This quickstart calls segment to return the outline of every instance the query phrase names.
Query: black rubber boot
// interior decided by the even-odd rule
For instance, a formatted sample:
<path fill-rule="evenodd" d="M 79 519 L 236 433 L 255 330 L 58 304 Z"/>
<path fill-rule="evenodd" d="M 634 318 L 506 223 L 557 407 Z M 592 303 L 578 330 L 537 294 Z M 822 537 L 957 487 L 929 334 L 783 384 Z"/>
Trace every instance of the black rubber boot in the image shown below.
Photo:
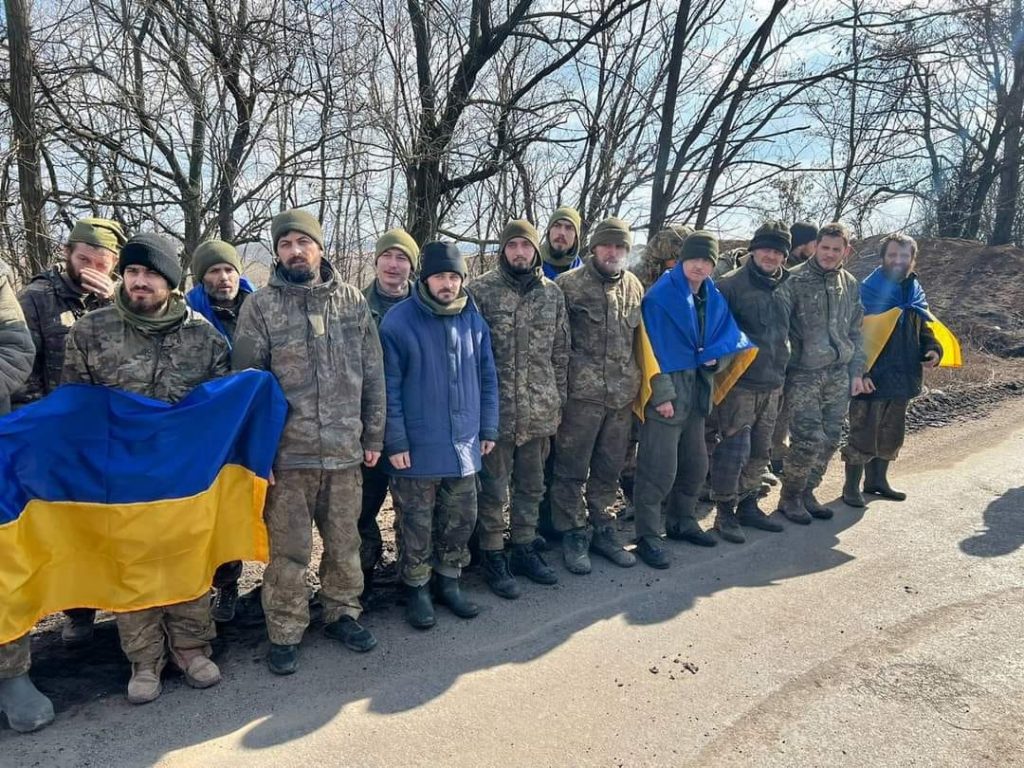
<path fill-rule="evenodd" d="M 268 656 L 268 666 L 271 672 L 278 675 L 290 675 L 297 671 L 298 661 L 298 645 L 276 644 L 271 644 Z"/>
<path fill-rule="evenodd" d="M 758 505 L 758 500 L 756 494 L 751 494 L 740 500 L 738 505 L 736 517 L 741 526 L 772 532 L 780 532 L 784 530 L 784 526 L 763 512 Z"/>
<path fill-rule="evenodd" d="M 513 574 L 525 576 L 535 583 L 546 585 L 555 585 L 558 580 L 556 572 L 544 560 L 532 544 L 513 544 L 509 567 Z"/>
<path fill-rule="evenodd" d="M 351 617 L 346 615 L 324 627 L 324 632 L 327 637 L 340 641 L 349 649 L 355 652 L 362 653 L 370 651 L 377 645 L 377 641 L 373 634 Z"/>
<path fill-rule="evenodd" d="M 15 732 L 24 733 L 36 731 L 51 723 L 55 717 L 52 702 L 36 688 L 27 673 L 12 678 L 0 680 L 0 712 L 6 714 L 9 725 Z"/>
<path fill-rule="evenodd" d="M 908 497 L 905 493 L 893 489 L 889 484 L 887 474 L 890 461 L 878 458 L 871 460 L 867 466 L 867 479 L 864 486 L 864 492 L 874 494 L 890 500 L 903 501 Z"/>
<path fill-rule="evenodd" d="M 636 548 L 636 554 L 644 563 L 653 568 L 658 569 L 666 569 L 670 567 L 671 563 L 671 558 L 668 552 L 662 544 L 660 540 L 650 537 L 643 537 L 638 540 Z"/>
<path fill-rule="evenodd" d="M 861 491 L 861 484 L 864 474 L 864 465 L 860 464 L 845 463 L 845 481 L 842 492 L 842 499 L 844 503 L 851 507 L 858 508 L 864 508 L 866 505 L 865 500 Z"/>
<path fill-rule="evenodd" d="M 462 593 L 459 579 L 435 573 L 434 578 L 435 595 L 438 602 L 446 606 L 458 617 L 468 619 L 476 617 L 480 611 L 479 606 L 471 601 Z"/>
<path fill-rule="evenodd" d="M 510 571 L 504 551 L 500 550 L 480 550 L 482 557 L 482 562 L 485 580 L 492 591 L 497 595 L 505 599 L 515 599 L 519 597 L 521 592 L 518 583 Z"/>
<path fill-rule="evenodd" d="M 688 542 L 702 547 L 712 547 L 717 545 L 717 540 L 713 535 L 703 530 L 693 517 L 684 516 L 676 520 L 669 522 L 666 526 L 666 534 L 669 539 Z"/>
<path fill-rule="evenodd" d="M 810 515 L 816 519 L 825 520 L 831 519 L 834 514 L 832 510 L 818 501 L 814 494 L 814 489 L 806 488 L 802 495 L 802 501 L 805 508 Z"/>
<path fill-rule="evenodd" d="M 434 626 L 436 621 L 428 585 L 424 584 L 419 586 L 405 585 L 406 603 L 405 617 L 408 623 L 416 629 L 425 630 Z"/>

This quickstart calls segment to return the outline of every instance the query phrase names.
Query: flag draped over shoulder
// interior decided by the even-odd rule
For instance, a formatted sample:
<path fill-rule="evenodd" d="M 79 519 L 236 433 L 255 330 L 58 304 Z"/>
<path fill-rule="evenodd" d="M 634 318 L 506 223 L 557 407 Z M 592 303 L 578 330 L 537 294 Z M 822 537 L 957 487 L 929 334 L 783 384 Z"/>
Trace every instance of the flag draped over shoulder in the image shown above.
<path fill-rule="evenodd" d="M 911 310 L 922 316 L 942 349 L 939 367 L 961 367 L 962 355 L 958 340 L 949 328 L 940 322 L 930 311 L 925 293 L 917 279 L 913 277 L 909 292 L 904 292 L 902 283 L 893 282 L 887 278 L 882 268 L 878 267 L 861 283 L 861 299 L 864 307 L 863 336 L 867 371 L 874 365 L 904 313 Z"/>
<path fill-rule="evenodd" d="M 643 298 L 637 356 L 642 373 L 641 388 L 634 406 L 634 411 L 640 419 L 644 419 L 644 410 L 652 394 L 651 380 L 656 374 L 696 369 L 708 362 L 735 355 L 730 366 L 715 376 L 714 398 L 717 404 L 721 401 L 757 355 L 757 348 L 738 327 L 725 299 L 709 278 L 704 283 L 706 296 L 704 333 L 701 339 L 695 300 L 679 263 L 659 279 Z"/>
<path fill-rule="evenodd" d="M 268 542 L 262 514 L 270 472 L 287 413 L 287 403 L 274 377 L 266 372 L 247 371 L 202 384 L 176 405 L 109 388 L 86 385 L 64 385 L 47 397 L 0 420 L 0 644 L 21 637 L 45 614 L 70 608 L 91 607 L 115 611 L 135 610 L 194 599 L 209 588 L 215 568 L 230 560 L 267 560 Z"/>

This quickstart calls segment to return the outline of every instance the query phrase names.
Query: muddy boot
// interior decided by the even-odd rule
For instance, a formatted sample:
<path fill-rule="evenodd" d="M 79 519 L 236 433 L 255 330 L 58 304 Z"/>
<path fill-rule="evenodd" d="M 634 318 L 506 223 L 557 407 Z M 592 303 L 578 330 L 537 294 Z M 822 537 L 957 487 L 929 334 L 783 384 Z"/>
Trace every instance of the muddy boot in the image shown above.
<path fill-rule="evenodd" d="M 509 567 L 512 573 L 525 576 L 536 583 L 544 585 L 553 585 L 558 581 L 556 572 L 546 563 L 541 555 L 536 550 L 532 544 L 524 545 L 513 544 Z"/>
<path fill-rule="evenodd" d="M 805 507 L 802 498 L 802 491 L 798 491 L 783 484 L 779 507 L 779 511 L 788 519 L 792 522 L 803 525 L 808 525 L 812 522 L 812 518 L 808 511 Z"/>
<path fill-rule="evenodd" d="M 68 647 L 80 647 L 91 642 L 94 635 L 94 625 L 96 609 L 71 609 L 65 612 L 66 619 L 63 625 L 61 635 L 64 645 Z"/>
<path fill-rule="evenodd" d="M 467 598 L 461 589 L 461 583 L 459 578 L 446 576 L 435 572 L 434 579 L 435 597 L 439 603 L 449 608 L 454 614 L 460 618 L 468 619 L 476 617 L 480 612 L 479 606 Z"/>
<path fill-rule="evenodd" d="M 518 583 L 510 571 L 504 551 L 500 550 L 480 550 L 483 557 L 483 570 L 486 583 L 495 594 L 505 599 L 517 599 L 521 593 Z"/>
<path fill-rule="evenodd" d="M 211 687 L 221 681 L 221 675 L 219 669 L 215 663 L 207 657 L 201 649 L 172 649 L 171 653 L 175 664 L 182 672 L 188 685 L 193 688 L 202 689 Z"/>
<path fill-rule="evenodd" d="M 298 661 L 298 645 L 278 644 L 271 643 L 267 659 L 269 670 L 273 673 L 279 675 L 290 675 L 297 671 Z"/>
<path fill-rule="evenodd" d="M 425 584 L 419 586 L 405 585 L 406 601 L 405 617 L 407 622 L 416 629 L 424 630 L 434 627 L 436 620 L 433 605 L 430 595 L 429 585 Z"/>
<path fill-rule="evenodd" d="M 757 496 L 752 494 L 741 499 L 737 507 L 736 516 L 739 525 L 772 532 L 780 532 L 784 530 L 784 526 L 759 509 Z"/>
<path fill-rule="evenodd" d="M 372 633 L 351 616 L 343 615 L 336 621 L 326 625 L 324 629 L 325 636 L 339 641 L 348 649 L 358 653 L 363 653 L 371 650 L 377 645 L 377 641 Z"/>
<path fill-rule="evenodd" d="M 238 598 L 238 592 L 237 583 L 218 588 L 212 604 L 211 615 L 214 621 L 218 623 L 227 623 L 233 621 L 235 616 Z"/>
<path fill-rule="evenodd" d="M 636 553 L 640 560 L 649 566 L 656 569 L 666 569 L 670 567 L 671 563 L 671 558 L 668 552 L 663 545 L 660 539 L 652 537 L 642 537 L 637 541 Z"/>
<path fill-rule="evenodd" d="M 684 516 L 676 520 L 668 522 L 666 526 L 666 534 L 669 539 L 688 542 L 699 546 L 708 547 L 716 546 L 717 541 L 713 535 L 704 531 L 692 516 Z"/>
<path fill-rule="evenodd" d="M 845 504 L 851 507 L 858 508 L 863 508 L 866 506 L 864 498 L 861 491 L 861 483 L 864 473 L 864 465 L 860 464 L 845 463 L 845 481 L 842 492 L 842 499 Z"/>
<path fill-rule="evenodd" d="M 606 525 L 595 529 L 590 544 L 590 550 L 609 560 L 618 567 L 627 568 L 636 565 L 636 557 L 625 549 L 618 536 L 614 526 Z"/>
<path fill-rule="evenodd" d="M 826 506 L 821 504 L 816 498 L 814 494 L 814 489 L 808 488 L 803 491 L 802 497 L 801 497 L 804 507 L 811 516 L 817 519 L 826 520 L 833 518 L 833 511 Z"/>
<path fill-rule="evenodd" d="M 131 676 L 127 690 L 127 696 L 129 703 L 137 705 L 148 703 L 158 698 L 162 690 L 162 686 L 160 677 L 166 660 L 162 658 L 158 661 L 146 664 L 140 664 L 132 663 L 131 668 Z"/>
<path fill-rule="evenodd" d="M 867 476 L 864 486 L 864 492 L 874 494 L 890 500 L 903 501 L 907 498 L 907 494 L 896 490 L 889 485 L 887 474 L 890 461 L 878 458 L 874 458 L 868 463 L 866 471 Z"/>
<path fill-rule="evenodd" d="M 590 573 L 592 567 L 588 552 L 589 538 L 586 529 L 578 528 L 563 533 L 561 542 L 563 558 L 566 569 L 571 573 L 579 575 L 585 575 Z"/>
<path fill-rule="evenodd" d="M 746 541 L 735 512 L 735 506 L 734 502 L 718 501 L 716 505 L 716 515 L 714 526 L 723 540 L 740 545 Z"/>
<path fill-rule="evenodd" d="M 0 679 L 0 712 L 6 714 L 9 725 L 15 732 L 26 733 L 38 730 L 52 722 L 55 716 L 52 702 L 36 688 L 27 673 L 8 679 Z"/>

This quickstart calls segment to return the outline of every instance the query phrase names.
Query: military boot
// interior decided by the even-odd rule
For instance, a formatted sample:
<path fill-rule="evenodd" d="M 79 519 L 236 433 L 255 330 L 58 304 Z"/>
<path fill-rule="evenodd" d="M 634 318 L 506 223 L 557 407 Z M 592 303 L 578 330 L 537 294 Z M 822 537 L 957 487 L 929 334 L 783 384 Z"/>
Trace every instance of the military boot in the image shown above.
<path fill-rule="evenodd" d="M 684 516 L 666 523 L 666 534 L 669 539 L 688 542 L 699 546 L 708 547 L 716 546 L 717 541 L 711 534 L 703 530 L 692 516 Z"/>
<path fill-rule="evenodd" d="M 92 641 L 94 635 L 95 609 L 71 609 L 65 612 L 66 619 L 63 625 L 61 635 L 63 643 L 69 647 L 77 647 L 85 645 Z"/>
<path fill-rule="evenodd" d="M 513 544 L 509 566 L 513 574 L 525 576 L 536 583 L 544 585 L 551 585 L 556 584 L 558 580 L 556 572 L 547 564 L 532 544 Z"/>
<path fill-rule="evenodd" d="M 740 500 L 735 514 L 739 525 L 772 532 L 780 532 L 784 530 L 784 526 L 766 514 L 759 508 L 757 494 L 750 494 Z"/>
<path fill-rule="evenodd" d="M 592 567 L 588 552 L 589 538 L 587 531 L 581 528 L 577 528 L 563 533 L 561 542 L 564 563 L 567 570 L 571 573 L 579 575 L 585 575 L 590 573 Z"/>
<path fill-rule="evenodd" d="M 232 622 L 235 616 L 238 598 L 238 590 L 237 583 L 217 588 L 211 609 L 211 615 L 214 621 L 218 623 L 227 623 Z"/>
<path fill-rule="evenodd" d="M 338 620 L 328 624 L 324 628 L 324 632 L 327 637 L 340 641 L 347 649 L 360 653 L 367 652 L 376 647 L 377 641 L 372 632 L 364 627 L 354 618 L 344 614 Z"/>
<path fill-rule="evenodd" d="M 833 518 L 833 511 L 826 506 L 821 504 L 816 498 L 814 494 L 814 489 L 810 488 L 806 488 L 803 492 L 802 497 L 802 501 L 805 508 L 812 517 L 823 520 L 827 520 Z"/>
<path fill-rule="evenodd" d="M 590 544 L 590 549 L 620 567 L 626 568 L 636 565 L 636 557 L 625 549 L 619 538 L 615 529 L 612 525 L 605 525 L 595 529 Z"/>
<path fill-rule="evenodd" d="M 51 701 L 36 688 L 27 673 L 8 679 L 0 679 L 0 712 L 6 714 L 9 725 L 15 732 L 26 733 L 38 730 L 54 720 L 54 709 Z"/>
<path fill-rule="evenodd" d="M 446 606 L 458 617 L 467 619 L 476 617 L 480 611 L 479 606 L 468 599 L 462 591 L 459 578 L 446 576 L 435 572 L 434 579 L 435 596 L 438 602 Z"/>
<path fill-rule="evenodd" d="M 429 587 L 426 583 L 418 586 L 405 585 L 406 602 L 405 618 L 412 627 L 422 630 L 428 629 L 434 626 L 436 622 L 433 605 L 431 600 Z"/>
<path fill-rule="evenodd" d="M 174 663 L 182 672 L 188 685 L 194 688 L 201 689 L 211 687 L 221 681 L 221 674 L 216 664 L 199 649 L 172 649 L 171 652 Z"/>
<path fill-rule="evenodd" d="M 845 463 L 845 481 L 842 492 L 842 499 L 845 504 L 851 507 L 858 508 L 864 508 L 866 505 L 865 500 L 861 491 L 861 483 L 864 473 L 864 465 L 860 464 Z"/>
<path fill-rule="evenodd" d="M 802 499 L 802 491 L 794 488 L 783 483 L 779 507 L 779 511 L 788 519 L 792 522 L 803 525 L 808 525 L 812 522 L 812 518 L 805 506 Z"/>
<path fill-rule="evenodd" d="M 889 485 L 887 474 L 890 461 L 878 458 L 874 458 L 868 463 L 866 471 L 867 476 L 864 486 L 864 492 L 880 496 L 884 498 L 896 501 L 904 501 L 907 497 L 906 493 L 895 490 Z"/>
<path fill-rule="evenodd" d="M 741 544 L 746 541 L 735 512 L 736 507 L 734 502 L 728 501 L 717 501 L 716 506 L 716 515 L 714 526 L 723 540 L 733 543 Z"/>
<path fill-rule="evenodd" d="M 517 599 L 521 593 L 518 583 L 510 571 L 504 551 L 500 550 L 480 550 L 483 557 L 483 566 L 485 581 L 495 594 L 505 599 Z"/>
<path fill-rule="evenodd" d="M 671 558 L 668 552 L 662 543 L 660 539 L 652 537 L 642 537 L 637 541 L 636 553 L 640 560 L 649 566 L 656 569 L 666 569 L 670 567 L 671 563 Z"/>
<path fill-rule="evenodd" d="M 288 644 L 275 644 L 271 643 L 267 658 L 269 670 L 273 673 L 279 675 L 290 675 L 297 671 L 298 661 L 298 645 Z"/>
<path fill-rule="evenodd" d="M 165 664 L 165 660 L 162 656 L 158 661 L 150 663 L 132 663 L 131 668 L 131 676 L 127 690 L 127 696 L 129 703 L 137 705 L 151 702 L 158 698 L 162 690 L 162 686 L 160 677 Z"/>

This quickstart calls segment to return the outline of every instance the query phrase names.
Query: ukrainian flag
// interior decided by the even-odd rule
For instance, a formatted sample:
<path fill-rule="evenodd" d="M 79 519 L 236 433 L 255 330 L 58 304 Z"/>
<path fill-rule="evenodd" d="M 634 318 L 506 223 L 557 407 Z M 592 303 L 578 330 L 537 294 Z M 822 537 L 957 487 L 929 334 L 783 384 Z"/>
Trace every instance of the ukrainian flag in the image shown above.
<path fill-rule="evenodd" d="M 913 275 L 909 291 L 904 292 L 902 283 L 895 283 L 887 278 L 882 268 L 878 267 L 861 283 L 861 298 L 865 313 L 862 326 L 863 344 L 866 355 L 866 370 L 870 371 L 906 311 L 914 311 L 921 315 L 942 349 L 939 367 L 959 367 L 963 364 L 960 343 L 951 330 L 937 319 L 931 312 L 923 288 Z"/>
<path fill-rule="evenodd" d="M 247 371 L 203 384 L 175 405 L 104 387 L 67 384 L 42 400 L 0 420 L 0 644 L 25 635 L 42 615 L 69 608 L 88 607 L 121 612 L 171 604 L 196 598 L 209 589 L 215 568 L 228 560 L 267 560 L 269 539 L 261 517 L 270 473 L 287 412 L 287 403 L 274 377 L 266 372 Z"/>

